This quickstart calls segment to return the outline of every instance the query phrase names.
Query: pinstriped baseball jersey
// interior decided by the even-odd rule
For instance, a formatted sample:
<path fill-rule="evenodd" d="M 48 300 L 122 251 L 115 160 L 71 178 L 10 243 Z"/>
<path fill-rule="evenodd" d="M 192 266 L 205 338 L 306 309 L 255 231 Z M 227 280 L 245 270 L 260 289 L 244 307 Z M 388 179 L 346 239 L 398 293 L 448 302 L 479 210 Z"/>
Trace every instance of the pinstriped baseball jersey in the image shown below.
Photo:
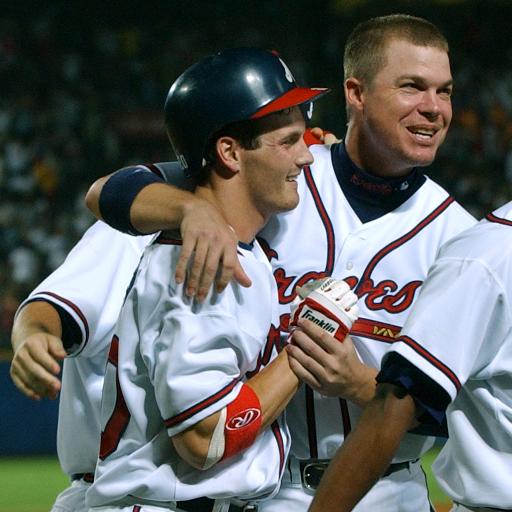
<path fill-rule="evenodd" d="M 450 436 L 433 466 L 436 476 L 445 492 L 454 500 L 470 506 L 481 506 L 505 509 L 512 509 L 512 449 L 512 203 L 508 203 L 475 226 L 456 237 L 444 246 L 432 268 L 398 340 L 391 348 L 389 354 L 397 353 L 432 379 L 432 385 L 424 392 L 434 398 L 439 394 L 438 385 L 449 397 L 450 403 L 445 411 Z"/>
<path fill-rule="evenodd" d="M 123 234 L 98 221 L 87 231 L 62 264 L 33 291 L 20 307 L 32 301 L 43 300 L 62 308 L 67 312 L 81 334 L 81 338 L 68 351 L 69 355 L 63 363 L 62 386 L 60 394 L 57 444 L 59 460 L 63 470 L 69 475 L 94 472 L 97 458 L 100 430 L 99 418 L 101 395 L 108 347 L 113 333 L 113 329 L 130 280 L 145 247 L 152 237 L 147 236 L 138 238 Z"/>
<path fill-rule="evenodd" d="M 254 284 L 247 289 L 231 283 L 221 295 L 212 291 L 201 305 L 184 296 L 183 285 L 175 285 L 174 274 L 181 247 L 179 242 L 160 237 L 145 252 L 119 317 L 109 355 L 102 402 L 102 440 L 95 481 L 87 493 L 89 506 L 131 502 L 161 504 L 204 496 L 217 497 L 239 496 L 244 498 L 267 497 L 276 490 L 289 446 L 289 432 L 281 419 L 259 435 L 253 445 L 243 452 L 204 471 L 197 471 L 178 456 L 169 437 L 186 429 L 221 409 L 234 400 L 248 374 L 256 372 L 276 355 L 278 312 L 276 285 L 266 256 L 257 242 L 252 246 L 239 246 L 240 261 Z"/>
<path fill-rule="evenodd" d="M 393 210 L 365 223 L 356 214 L 340 186 L 333 167 L 331 151 L 336 147 L 312 146 L 315 162 L 299 179 L 300 204 L 296 210 L 279 215 L 269 222 L 260 235 L 270 257 L 278 287 L 282 331 L 286 330 L 289 314 L 289 305 L 295 296 L 296 287 L 315 277 L 327 275 L 345 279 L 358 294 L 360 315 L 351 332 L 358 354 L 367 365 L 379 368 L 381 358 L 403 325 L 423 281 L 441 245 L 456 234 L 474 224 L 474 219 L 439 186 L 427 178 L 414 194 Z M 331 458 L 360 414 L 359 407 L 339 399 L 324 397 L 306 388 L 299 391 L 287 409 L 287 417 L 292 435 L 292 453 L 299 458 Z M 397 461 L 415 459 L 433 443 L 431 439 L 408 434 L 397 454 Z M 401 187 L 405 188 L 409 185 L 405 180 Z"/>

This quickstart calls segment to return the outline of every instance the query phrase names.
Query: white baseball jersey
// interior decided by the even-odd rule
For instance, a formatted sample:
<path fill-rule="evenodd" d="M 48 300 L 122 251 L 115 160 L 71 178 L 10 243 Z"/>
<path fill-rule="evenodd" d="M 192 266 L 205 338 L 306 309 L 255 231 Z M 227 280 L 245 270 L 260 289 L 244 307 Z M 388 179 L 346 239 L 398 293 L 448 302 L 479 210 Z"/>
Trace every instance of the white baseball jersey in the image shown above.
<path fill-rule="evenodd" d="M 145 247 L 152 237 L 147 236 L 137 238 L 121 233 L 98 221 L 85 234 L 69 254 L 64 263 L 40 284 L 22 304 L 20 308 L 29 302 L 43 300 L 64 309 L 72 318 L 81 337 L 72 348 L 68 350 L 69 356 L 63 361 L 62 388 L 60 394 L 57 444 L 59 461 L 64 472 L 71 476 L 76 474 L 93 473 L 96 464 L 100 432 L 100 401 L 108 349 L 115 325 L 128 285 Z"/>
<path fill-rule="evenodd" d="M 433 467 L 442 488 L 452 499 L 466 505 L 512 510 L 512 218 L 512 203 L 508 203 L 488 216 L 477 225 L 458 236 L 444 246 L 430 272 L 417 301 L 398 339 L 384 361 L 393 353 L 399 354 L 432 380 L 425 392 L 435 402 L 435 397 L 444 394 L 450 402 L 446 410 L 449 437 Z"/>
<path fill-rule="evenodd" d="M 341 187 L 333 163 L 333 152 L 338 167 L 353 166 L 346 155 L 340 159 L 340 147 L 317 145 L 310 147 L 316 161 L 300 175 L 298 180 L 300 199 L 297 209 L 272 217 L 258 237 L 270 260 L 278 287 L 282 338 L 286 339 L 290 305 L 296 295 L 296 288 L 315 278 L 329 276 L 345 279 L 358 294 L 360 315 L 350 332 L 357 351 L 363 363 L 378 369 L 382 357 L 401 329 L 441 245 L 476 222 L 445 190 L 426 176 L 422 185 L 404 202 L 386 213 L 366 222 L 361 221 Z M 342 399 L 323 396 L 303 386 L 287 406 L 287 420 L 292 437 L 291 455 L 298 459 L 331 459 L 360 415 L 361 408 Z M 286 471 L 283 486 L 292 485 L 295 489 L 282 487 L 276 497 L 259 506 L 266 512 L 274 512 L 290 506 L 305 511 L 312 498 L 296 485 L 295 470 L 290 465 L 290 472 Z M 375 502 L 382 504 L 382 511 L 397 511 L 396 489 L 388 482 L 381 486 L 377 484 L 356 509 L 361 512 L 374 509 Z M 415 460 L 433 445 L 434 438 L 408 434 L 401 444 L 394 462 Z M 411 489 L 400 510 L 417 512 L 428 505 L 426 489 L 419 489 L 418 478 L 415 473 L 411 478 Z M 361 173 L 348 178 L 371 194 L 374 188 L 388 185 L 361 182 Z M 176 172 L 167 164 L 159 164 L 167 182 L 176 183 Z M 405 180 L 399 186 L 405 189 L 411 184 Z M 378 210 L 378 198 L 370 207 Z M 397 487 L 401 490 L 407 488 L 402 483 Z"/>
<path fill-rule="evenodd" d="M 161 236 L 145 251 L 119 318 L 109 355 L 102 402 L 102 442 L 95 480 L 87 494 L 87 502 L 92 507 L 148 503 L 163 506 L 204 496 L 219 498 L 238 496 L 244 499 L 268 497 L 276 491 L 288 451 L 289 434 L 281 418 L 258 436 L 253 445 L 239 454 L 204 471 L 195 470 L 176 453 L 170 438 L 225 407 L 236 398 L 245 379 L 270 361 L 277 353 L 274 348 L 278 332 L 278 310 L 276 285 L 266 256 L 257 242 L 252 246 L 239 244 L 239 258 L 253 284 L 248 290 L 232 283 L 220 294 L 211 291 L 204 303 L 199 304 L 184 295 L 183 286 L 175 283 L 174 274 L 181 247 L 180 243 Z"/>
<path fill-rule="evenodd" d="M 439 186 L 428 178 L 412 196 L 394 210 L 366 223 L 362 222 L 349 203 L 340 186 L 334 171 L 329 147 L 317 145 L 311 148 L 315 161 L 311 168 L 304 171 L 299 182 L 300 203 L 297 209 L 277 216 L 268 223 L 261 235 L 267 246 L 278 287 L 282 329 L 286 329 L 289 316 L 289 305 L 296 294 L 296 287 L 315 277 L 326 275 L 345 279 L 359 296 L 359 318 L 352 327 L 351 335 L 358 353 L 364 363 L 378 369 L 383 355 L 402 327 L 430 266 L 433 262 L 440 246 L 459 232 L 474 224 L 474 219 Z M 286 410 L 292 437 L 291 453 L 300 459 L 319 458 L 331 458 L 360 414 L 361 408 L 341 399 L 325 397 L 313 392 L 307 387 L 299 391 Z M 408 434 L 398 450 L 396 461 L 415 460 L 432 445 L 433 439 Z"/>

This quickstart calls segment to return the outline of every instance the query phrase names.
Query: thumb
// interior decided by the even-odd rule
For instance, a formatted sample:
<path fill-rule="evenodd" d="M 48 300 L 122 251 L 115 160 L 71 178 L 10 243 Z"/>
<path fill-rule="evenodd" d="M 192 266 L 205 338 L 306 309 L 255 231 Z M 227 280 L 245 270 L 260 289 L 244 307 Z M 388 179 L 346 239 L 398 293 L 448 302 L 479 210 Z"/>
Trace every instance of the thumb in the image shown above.
<path fill-rule="evenodd" d="M 64 359 L 67 354 L 64 348 L 63 343 L 61 339 L 55 336 L 50 336 L 48 339 L 48 351 L 51 355 L 57 359 Z"/>

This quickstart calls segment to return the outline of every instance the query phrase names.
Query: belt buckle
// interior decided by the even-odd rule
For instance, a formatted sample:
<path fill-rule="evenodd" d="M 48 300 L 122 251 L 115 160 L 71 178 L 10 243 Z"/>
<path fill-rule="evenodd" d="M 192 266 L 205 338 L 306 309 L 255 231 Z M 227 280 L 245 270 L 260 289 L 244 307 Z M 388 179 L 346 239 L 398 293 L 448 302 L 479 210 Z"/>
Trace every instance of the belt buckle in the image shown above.
<path fill-rule="evenodd" d="M 258 503 L 254 501 L 250 501 L 248 502 L 236 499 L 237 498 L 232 498 L 229 505 L 228 512 L 257 512 L 259 507 Z"/>
<path fill-rule="evenodd" d="M 305 492 L 310 495 L 314 495 L 322 477 L 329 464 L 330 460 L 328 459 L 309 459 L 300 461 L 300 470 L 302 485 Z"/>

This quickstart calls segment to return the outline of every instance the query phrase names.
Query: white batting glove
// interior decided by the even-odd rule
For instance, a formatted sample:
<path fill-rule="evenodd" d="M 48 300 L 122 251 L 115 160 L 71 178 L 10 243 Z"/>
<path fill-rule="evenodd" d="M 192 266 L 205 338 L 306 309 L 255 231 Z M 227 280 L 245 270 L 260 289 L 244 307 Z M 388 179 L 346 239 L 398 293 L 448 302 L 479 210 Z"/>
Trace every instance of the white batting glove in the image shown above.
<path fill-rule="evenodd" d="M 345 339 L 359 313 L 357 302 L 358 298 L 350 289 L 345 281 L 332 278 L 316 280 L 298 288 L 298 295 L 291 307 L 290 326 L 297 326 L 299 319 L 303 318 L 311 321 L 332 335 L 341 342 Z"/>

